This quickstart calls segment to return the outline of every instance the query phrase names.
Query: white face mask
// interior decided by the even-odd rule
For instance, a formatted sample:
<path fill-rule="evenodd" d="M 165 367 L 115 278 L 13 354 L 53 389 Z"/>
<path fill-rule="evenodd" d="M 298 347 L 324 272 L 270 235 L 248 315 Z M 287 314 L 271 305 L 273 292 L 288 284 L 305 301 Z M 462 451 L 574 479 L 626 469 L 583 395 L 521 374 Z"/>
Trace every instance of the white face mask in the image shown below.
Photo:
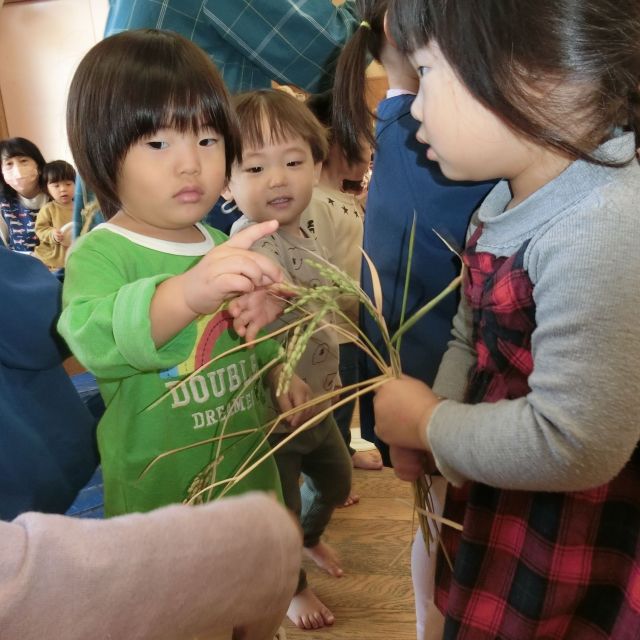
<path fill-rule="evenodd" d="M 36 162 L 31 158 L 20 156 L 16 156 L 2 161 L 2 174 L 5 182 L 19 194 L 28 197 L 32 197 L 38 192 L 38 168 Z"/>

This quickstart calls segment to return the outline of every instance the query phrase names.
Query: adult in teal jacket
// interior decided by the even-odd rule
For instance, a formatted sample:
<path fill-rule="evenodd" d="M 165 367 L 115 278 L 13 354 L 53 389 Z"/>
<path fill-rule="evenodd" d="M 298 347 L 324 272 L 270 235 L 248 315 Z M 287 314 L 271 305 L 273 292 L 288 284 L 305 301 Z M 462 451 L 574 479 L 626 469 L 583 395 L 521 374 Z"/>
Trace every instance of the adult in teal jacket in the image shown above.
<path fill-rule="evenodd" d="M 355 12 L 353 0 L 348 0 L 338 8 L 328 0 L 200 0 L 112 0 L 104 36 L 121 31 L 142 28 L 154 28 L 175 31 L 190 39 L 207 52 L 221 72 L 226 84 L 232 92 L 269 87 L 272 79 L 282 84 L 293 84 L 309 92 L 318 92 L 330 86 L 337 57 L 343 45 L 359 24 Z"/>

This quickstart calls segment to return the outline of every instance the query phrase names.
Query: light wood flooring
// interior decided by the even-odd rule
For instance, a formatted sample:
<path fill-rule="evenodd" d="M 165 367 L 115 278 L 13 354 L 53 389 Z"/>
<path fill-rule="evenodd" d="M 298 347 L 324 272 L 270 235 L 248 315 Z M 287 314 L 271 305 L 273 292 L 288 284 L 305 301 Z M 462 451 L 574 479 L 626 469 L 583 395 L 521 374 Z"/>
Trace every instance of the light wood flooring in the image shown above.
<path fill-rule="evenodd" d="M 412 538 L 412 496 L 410 484 L 396 480 L 392 470 L 370 471 L 354 469 L 354 489 L 360 496 L 360 504 L 336 510 L 327 530 L 324 539 L 339 552 L 346 574 L 338 580 L 320 571 L 312 562 L 305 560 L 310 585 L 321 599 L 335 613 L 336 621 L 333 626 L 317 630 L 302 631 L 287 621 L 286 628 L 288 640 L 337 640 L 348 639 L 371 640 L 416 640 L 415 619 L 410 571 L 410 546 Z"/>

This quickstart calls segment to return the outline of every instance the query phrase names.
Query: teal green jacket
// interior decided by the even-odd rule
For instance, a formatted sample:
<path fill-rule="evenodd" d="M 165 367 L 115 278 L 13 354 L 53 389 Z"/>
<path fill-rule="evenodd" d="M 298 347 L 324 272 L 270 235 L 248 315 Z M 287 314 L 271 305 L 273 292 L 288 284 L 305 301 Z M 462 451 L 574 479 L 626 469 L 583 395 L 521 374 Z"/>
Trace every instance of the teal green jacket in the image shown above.
<path fill-rule="evenodd" d="M 358 26 L 353 0 L 349 0 L 337 8 L 328 0 L 168 0 L 162 3 L 155 0 L 112 0 L 104 35 L 137 28 L 154 28 L 175 31 L 190 39 L 206 51 L 219 68 L 230 91 L 269 87 L 272 79 L 283 84 L 293 84 L 309 92 L 316 92 L 329 88 L 337 57 L 341 48 Z"/>

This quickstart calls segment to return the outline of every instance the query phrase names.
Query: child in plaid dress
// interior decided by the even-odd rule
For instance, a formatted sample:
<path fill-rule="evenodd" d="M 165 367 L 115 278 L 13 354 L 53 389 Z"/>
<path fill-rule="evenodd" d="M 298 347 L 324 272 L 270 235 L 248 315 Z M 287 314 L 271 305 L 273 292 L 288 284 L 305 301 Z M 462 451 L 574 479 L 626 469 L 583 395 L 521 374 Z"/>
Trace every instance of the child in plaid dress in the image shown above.
<path fill-rule="evenodd" d="M 427 159 L 425 145 L 415 138 L 419 123 L 411 117 L 410 108 L 418 89 L 419 76 L 406 57 L 385 33 L 384 22 L 390 0 L 357 0 L 356 4 L 362 22 L 358 31 L 345 46 L 338 61 L 335 84 L 334 131 L 340 146 L 355 154 L 360 148 L 359 139 L 369 136 L 375 150 L 372 174 L 368 187 L 363 242 L 364 251 L 374 263 L 382 292 L 382 312 L 391 336 L 398 329 L 404 317 L 409 317 L 446 287 L 459 273 L 459 262 L 434 231 L 443 232 L 457 246 L 463 246 L 470 216 L 496 181 L 462 182 L 450 180 L 443 175 L 438 163 Z M 400 351 L 402 371 L 431 385 L 449 340 L 451 323 L 458 305 L 459 295 L 450 295 L 403 335 Z M 440 619 L 433 602 L 436 558 L 427 554 L 422 532 L 417 530 L 412 549 L 411 562 L 416 614 L 417 637 L 422 638 L 426 627 L 431 626 L 431 612 Z M 376 107 L 376 127 L 374 139 L 366 96 L 366 71 L 371 55 L 384 68 L 389 87 L 385 98 Z M 363 437 L 376 443 L 386 464 L 391 464 L 388 447 L 374 435 L 373 393 L 359 397 L 360 423 Z M 381 353 L 386 351 L 385 340 L 374 319 L 366 312 L 360 312 L 361 327 Z M 441 515 L 446 486 L 445 478 L 434 476 L 431 491 L 435 512 Z M 360 351 L 359 376 L 365 380 L 378 374 L 378 365 Z M 410 287 L 405 301 L 404 293 L 409 257 L 409 238 L 415 221 L 414 248 L 410 265 Z M 368 268 L 362 269 L 362 288 L 373 299 L 374 283 Z"/>
<path fill-rule="evenodd" d="M 375 398 L 377 434 L 390 444 L 396 470 L 405 479 L 417 478 L 429 461 L 450 481 L 444 516 L 463 525 L 463 532 L 443 526 L 443 542 L 453 562 L 453 571 L 438 557 L 436 603 L 444 618 L 444 638 L 522 640 L 535 639 L 637 640 L 640 627 L 640 345 L 638 322 L 640 263 L 636 238 L 640 170 L 635 155 L 640 129 L 640 5 L 634 0 L 603 0 L 490 3 L 464 0 L 391 0 L 387 26 L 418 71 L 421 85 L 411 113 L 421 122 L 417 138 L 430 144 L 427 157 L 438 162 L 447 178 L 475 180 L 502 178 L 472 218 L 464 257 L 465 271 L 462 300 L 454 322 L 452 339 L 432 388 L 410 377 L 384 384 Z"/>

